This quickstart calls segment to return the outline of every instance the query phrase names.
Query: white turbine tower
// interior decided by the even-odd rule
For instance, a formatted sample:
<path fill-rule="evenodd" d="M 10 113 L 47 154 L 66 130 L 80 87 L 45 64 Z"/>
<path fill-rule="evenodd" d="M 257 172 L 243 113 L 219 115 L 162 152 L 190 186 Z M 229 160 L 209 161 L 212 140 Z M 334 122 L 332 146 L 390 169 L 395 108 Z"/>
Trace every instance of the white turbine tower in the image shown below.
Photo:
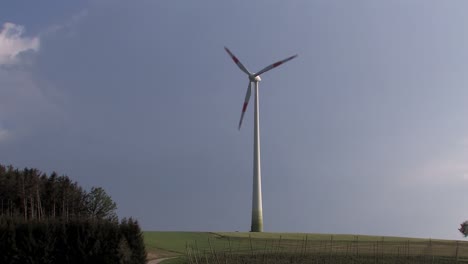
<path fill-rule="evenodd" d="M 283 60 L 274 63 L 268 66 L 256 73 L 249 72 L 233 53 L 225 46 L 225 49 L 232 59 L 241 70 L 248 75 L 249 82 L 243 106 L 238 128 L 240 130 L 245 112 L 251 95 L 251 87 L 252 81 L 255 85 L 255 100 L 254 123 L 254 153 L 253 176 L 253 186 L 252 211 L 251 232 L 262 232 L 263 230 L 262 196 L 261 187 L 261 177 L 260 154 L 259 112 L 259 101 L 258 84 L 261 80 L 260 75 L 290 60 L 294 59 L 297 55 L 292 56 Z"/>

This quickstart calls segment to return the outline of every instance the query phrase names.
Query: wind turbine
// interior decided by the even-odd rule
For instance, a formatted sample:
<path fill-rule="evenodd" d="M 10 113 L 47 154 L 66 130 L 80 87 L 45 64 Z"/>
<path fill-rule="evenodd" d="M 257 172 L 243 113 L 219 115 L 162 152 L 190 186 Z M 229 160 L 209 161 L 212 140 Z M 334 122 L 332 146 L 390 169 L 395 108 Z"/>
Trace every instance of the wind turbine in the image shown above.
<path fill-rule="evenodd" d="M 280 61 L 274 63 L 268 66 L 256 73 L 249 72 L 246 68 L 232 52 L 225 46 L 226 51 L 243 73 L 248 74 L 249 82 L 238 127 L 239 131 L 240 130 L 245 112 L 251 95 L 251 87 L 252 81 L 255 85 L 255 100 L 254 123 L 254 152 L 253 175 L 253 186 L 252 209 L 251 232 L 262 232 L 263 230 L 262 196 L 261 187 L 261 177 L 260 154 L 259 110 L 259 101 L 258 84 L 261 80 L 260 75 L 270 70 L 279 66 L 284 63 L 297 57 L 297 55 L 292 56 Z"/>

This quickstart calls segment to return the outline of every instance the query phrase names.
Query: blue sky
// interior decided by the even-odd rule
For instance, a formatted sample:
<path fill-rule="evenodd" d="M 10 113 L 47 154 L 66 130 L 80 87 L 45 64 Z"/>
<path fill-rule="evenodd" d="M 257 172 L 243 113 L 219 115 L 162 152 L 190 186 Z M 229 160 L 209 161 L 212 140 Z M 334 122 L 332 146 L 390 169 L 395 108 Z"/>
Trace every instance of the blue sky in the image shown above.
<path fill-rule="evenodd" d="M 119 217 L 137 217 L 144 230 L 247 231 L 250 227 L 252 171 L 253 112 L 250 104 L 240 132 L 237 126 L 248 80 L 222 49 L 228 46 L 251 71 L 256 71 L 275 61 L 295 54 L 299 57 L 263 75 L 260 85 L 260 99 L 264 222 L 265 231 L 367 234 L 462 239 L 457 230 L 459 224 L 468 218 L 468 120 L 468 76 L 467 2 L 463 1 L 227 1 L 97 1 L 9 1 L 1 4 L 0 15 L 0 162 L 18 167 L 34 167 L 49 173 L 54 170 L 67 175 L 86 188 L 101 186 L 117 201 Z"/>

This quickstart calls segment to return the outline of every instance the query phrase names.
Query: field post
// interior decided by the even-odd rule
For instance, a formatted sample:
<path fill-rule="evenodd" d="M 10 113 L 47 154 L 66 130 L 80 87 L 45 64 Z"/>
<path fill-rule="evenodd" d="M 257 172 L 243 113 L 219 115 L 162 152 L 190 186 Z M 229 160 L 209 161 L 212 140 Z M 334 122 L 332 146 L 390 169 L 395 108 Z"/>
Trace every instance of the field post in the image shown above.
<path fill-rule="evenodd" d="M 410 242 L 408 239 L 406 249 L 406 254 L 407 260 L 409 260 L 410 250 Z"/>
<path fill-rule="evenodd" d="M 431 258 L 432 256 L 431 260 L 432 258 L 431 263 L 433 264 L 435 259 L 435 257 L 433 253 L 432 242 L 431 245 Z"/>
<path fill-rule="evenodd" d="M 306 233 L 305 242 L 304 249 L 305 247 L 304 252 L 304 257 L 307 253 L 308 249 L 308 236 Z"/>
<path fill-rule="evenodd" d="M 380 254 L 382 261 L 383 259 L 383 257 L 385 248 L 384 243 L 385 239 L 382 235 L 382 241 L 380 243 Z"/>
<path fill-rule="evenodd" d="M 430 239 L 429 242 L 430 245 L 429 245 L 431 260 L 432 258 L 432 263 L 434 261 L 433 254 L 432 239 Z"/>
<path fill-rule="evenodd" d="M 356 255 L 359 259 L 359 240 L 358 236 L 355 236 L 356 250 Z"/>
<path fill-rule="evenodd" d="M 278 246 L 278 253 L 280 253 L 282 238 L 281 234 L 279 239 Z"/>
<path fill-rule="evenodd" d="M 379 242 L 374 242 L 373 244 L 374 258 L 374 264 L 378 263 L 377 262 L 377 245 L 379 244 L 375 244 Z"/>
<path fill-rule="evenodd" d="M 382 235 L 381 245 L 380 249 L 381 247 L 382 260 L 384 256 L 385 245 L 384 247 L 384 239 L 385 239 Z"/>
<path fill-rule="evenodd" d="M 251 234 L 249 234 L 249 239 L 251 252 L 252 258 L 254 255 L 253 248 Z"/>
<path fill-rule="evenodd" d="M 329 259 L 329 263 L 332 263 L 333 255 L 333 235 L 331 235 L 330 238 L 330 250 Z"/>

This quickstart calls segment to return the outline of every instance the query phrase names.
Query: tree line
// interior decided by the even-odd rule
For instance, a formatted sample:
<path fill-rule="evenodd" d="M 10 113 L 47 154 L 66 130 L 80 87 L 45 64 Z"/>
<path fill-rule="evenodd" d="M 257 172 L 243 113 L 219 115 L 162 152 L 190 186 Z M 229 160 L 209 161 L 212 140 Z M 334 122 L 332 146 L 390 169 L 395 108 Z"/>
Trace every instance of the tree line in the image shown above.
<path fill-rule="evenodd" d="M 115 211 L 117 206 L 101 187 L 94 187 L 88 192 L 86 191 L 75 182 L 65 175 L 58 175 L 55 171 L 48 175 L 32 168 L 17 169 L 10 165 L 6 166 L 0 164 L 0 216 L 15 217 L 19 217 L 25 220 L 60 219 L 67 221 L 76 218 L 91 218 L 117 220 Z"/>
<path fill-rule="evenodd" d="M 119 263 L 132 264 L 139 264 L 146 263 L 146 252 L 141 231 L 137 221 L 131 219 L 123 219 L 120 223 L 116 221 L 92 219 L 71 219 L 66 222 L 62 220 L 22 220 L 0 217 L 0 263 L 19 264 L 77 264 L 88 263 L 111 264 Z"/>
<path fill-rule="evenodd" d="M 146 263 L 146 252 L 143 239 L 143 235 L 137 221 L 130 218 L 119 221 L 115 211 L 117 206 L 101 187 L 93 187 L 89 192 L 85 190 L 65 175 L 59 175 L 54 172 L 49 175 L 38 170 L 29 168 L 19 169 L 10 166 L 0 165 L 0 263 L 62 264 L 79 263 L 118 263 L 135 264 Z"/>

